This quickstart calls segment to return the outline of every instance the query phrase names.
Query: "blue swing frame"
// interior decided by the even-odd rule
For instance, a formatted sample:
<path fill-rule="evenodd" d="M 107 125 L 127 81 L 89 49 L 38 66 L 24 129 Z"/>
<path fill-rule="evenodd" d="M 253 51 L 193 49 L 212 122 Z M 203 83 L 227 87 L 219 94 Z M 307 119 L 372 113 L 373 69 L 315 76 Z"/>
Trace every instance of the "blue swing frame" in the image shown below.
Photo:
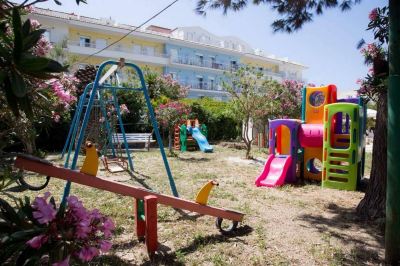
<path fill-rule="evenodd" d="M 119 62 L 110 60 L 102 63 L 98 68 L 94 82 L 87 85 L 83 93 L 80 98 L 62 153 L 62 158 L 67 151 L 67 156 L 64 165 L 65 168 L 76 169 L 79 153 L 79 149 L 75 149 L 71 165 L 70 162 L 72 151 L 78 130 L 79 124 L 86 103 L 86 110 L 83 119 L 82 125 L 80 129 L 77 142 L 75 147 L 81 147 L 89 120 L 91 111 L 96 95 L 101 99 L 101 90 L 111 90 L 114 101 L 114 107 L 115 107 L 123 138 L 125 149 L 128 159 L 130 169 L 133 171 L 133 162 L 129 152 L 129 150 L 125 132 L 122 122 L 122 118 L 118 106 L 118 102 L 116 92 L 118 90 L 126 90 L 143 92 L 150 117 L 152 124 L 163 160 L 172 193 L 175 197 L 179 197 L 166 155 L 156 119 L 144 78 L 142 70 L 136 65 L 132 63 L 125 63 L 123 67 L 129 67 L 134 69 L 139 78 L 141 87 L 137 88 L 127 88 L 119 86 L 103 85 L 99 84 L 102 72 L 106 66 L 110 66 L 119 65 Z M 70 195 L 71 182 L 68 181 L 64 189 L 62 200 L 62 204 L 65 204 L 66 198 Z M 108 138 L 112 137 L 110 127 L 106 119 L 106 127 Z M 112 140 L 110 142 L 113 155 L 115 155 L 115 151 Z M 86 97 L 90 89 L 90 95 L 88 101 Z M 100 106 L 100 109 L 105 112 L 104 106 Z M 100 100 L 101 105 L 105 103 Z"/>

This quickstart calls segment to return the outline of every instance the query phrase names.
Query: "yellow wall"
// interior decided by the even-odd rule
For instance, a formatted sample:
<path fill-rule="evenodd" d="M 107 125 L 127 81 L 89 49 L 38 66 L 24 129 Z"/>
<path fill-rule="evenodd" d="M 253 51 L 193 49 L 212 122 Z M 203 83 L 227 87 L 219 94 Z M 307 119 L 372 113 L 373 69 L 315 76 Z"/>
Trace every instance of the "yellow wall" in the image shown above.
<path fill-rule="evenodd" d="M 242 59 L 241 57 L 241 62 L 248 65 L 255 67 L 261 67 L 267 70 L 270 70 L 274 72 L 278 72 L 279 70 L 279 66 L 275 64 L 261 60 L 254 59 L 245 57 L 243 57 Z"/>
<path fill-rule="evenodd" d="M 139 66 L 143 71 L 145 67 L 146 67 L 160 74 L 163 74 L 163 68 L 162 66 L 158 66 L 148 65 L 141 63 L 133 62 L 129 60 L 126 60 L 127 62 L 134 63 Z M 110 58 L 94 57 L 92 57 L 85 60 L 85 64 L 98 65 L 105 61 L 110 60 Z M 85 56 L 76 56 L 78 64 L 84 59 L 85 59 Z"/>
<path fill-rule="evenodd" d="M 95 43 L 95 39 L 105 39 L 108 44 L 119 39 L 122 36 L 116 35 L 107 34 L 75 28 L 69 28 L 69 40 L 72 41 L 79 42 L 80 36 L 90 37 L 91 42 Z M 164 45 L 161 43 L 153 42 L 132 37 L 128 36 L 119 42 L 119 44 L 122 44 L 122 47 L 128 49 L 133 49 L 133 44 L 137 44 L 137 45 L 154 47 L 156 53 L 164 53 Z"/>

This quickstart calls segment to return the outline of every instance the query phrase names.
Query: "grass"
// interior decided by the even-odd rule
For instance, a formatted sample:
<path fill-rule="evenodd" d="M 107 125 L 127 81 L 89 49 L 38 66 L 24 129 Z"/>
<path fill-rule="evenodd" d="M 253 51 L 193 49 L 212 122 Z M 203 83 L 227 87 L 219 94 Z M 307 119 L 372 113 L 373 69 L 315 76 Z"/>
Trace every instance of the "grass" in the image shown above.
<path fill-rule="evenodd" d="M 97 208 L 107 215 L 112 217 L 117 225 L 114 241 L 114 247 L 111 252 L 95 260 L 91 265 L 255 265 L 339 265 L 349 260 L 356 264 L 372 264 L 381 263 L 383 256 L 383 248 L 378 239 L 383 236 L 369 224 L 370 230 L 365 230 L 366 225 L 354 219 L 348 219 L 348 215 L 354 215 L 354 209 L 363 196 L 361 192 L 345 192 L 329 189 L 323 189 L 316 183 L 300 186 L 286 186 L 276 189 L 256 188 L 253 184 L 255 177 L 262 171 L 262 164 L 244 160 L 244 151 L 216 146 L 214 153 L 209 154 L 194 152 L 178 153 L 177 157 L 170 157 L 169 161 L 180 196 L 186 199 L 194 199 L 199 189 L 210 179 L 216 179 L 220 185 L 214 188 L 210 196 L 209 205 L 237 210 L 247 214 L 236 235 L 228 237 L 220 235 L 215 226 L 215 219 L 207 216 L 199 216 L 192 213 L 183 214 L 165 206 L 158 206 L 158 234 L 160 245 L 160 252 L 150 259 L 147 255 L 144 244 L 137 241 L 134 232 L 134 220 L 133 199 L 104 191 L 74 184 L 70 193 L 78 196 L 88 209 Z M 158 150 L 153 148 L 150 152 L 134 152 L 135 173 L 132 177 L 122 173 L 112 175 L 101 170 L 98 175 L 111 179 L 118 177 L 124 183 L 141 187 L 145 186 L 161 193 L 171 194 L 162 160 Z M 47 190 L 58 198 L 62 195 L 64 182 L 53 177 Z M 354 256 L 361 252 L 358 247 L 361 242 L 366 249 L 374 252 L 375 256 Z M 329 208 L 330 204 L 334 204 L 345 210 L 350 210 L 350 214 L 343 216 Z M 259 150 L 255 156 L 266 158 L 265 151 Z M 26 194 L 33 198 L 37 193 L 28 191 Z M 57 163 L 61 163 L 57 156 L 51 156 Z M 367 154 L 367 171 L 371 156 Z M 321 226 L 328 229 L 320 230 Z"/>

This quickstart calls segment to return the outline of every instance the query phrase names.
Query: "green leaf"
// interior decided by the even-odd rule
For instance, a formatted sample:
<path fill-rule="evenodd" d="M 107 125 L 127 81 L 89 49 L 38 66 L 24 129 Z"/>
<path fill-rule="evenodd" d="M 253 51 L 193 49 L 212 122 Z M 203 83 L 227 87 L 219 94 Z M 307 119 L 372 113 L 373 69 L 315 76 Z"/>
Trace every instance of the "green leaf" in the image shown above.
<path fill-rule="evenodd" d="M 15 96 L 19 97 L 23 97 L 26 95 L 27 91 L 26 85 L 24 80 L 22 76 L 15 72 L 11 72 L 11 84 L 12 90 Z"/>
<path fill-rule="evenodd" d="M 0 264 L 2 265 L 4 263 L 15 253 L 26 247 L 26 246 L 25 242 L 18 242 L 20 243 L 11 244 L 7 244 L 7 248 L 4 248 L 0 249 Z"/>
<path fill-rule="evenodd" d="M 22 51 L 23 43 L 22 32 L 21 27 L 22 27 L 21 23 L 21 19 L 19 11 L 20 10 L 16 7 L 13 8 L 12 17 L 12 21 L 14 37 L 14 45 L 13 56 L 15 61 L 18 61 L 20 57 Z"/>
<path fill-rule="evenodd" d="M 27 51 L 36 46 L 43 34 L 46 30 L 44 29 L 39 29 L 33 31 L 23 39 L 23 51 Z"/>
<path fill-rule="evenodd" d="M 0 84 L 3 84 L 5 79 L 7 75 L 5 71 L 1 71 L 3 72 L 0 72 Z"/>
<path fill-rule="evenodd" d="M 10 235 L 11 241 L 28 240 L 35 236 L 36 236 L 46 231 L 48 229 L 42 228 L 33 228 L 35 229 L 30 229 L 18 231 Z"/>
<path fill-rule="evenodd" d="M 19 99 L 19 104 L 20 108 L 24 111 L 28 118 L 32 119 L 34 115 L 32 110 L 31 101 L 29 97 L 26 96 Z"/>
<path fill-rule="evenodd" d="M 18 102 L 17 98 L 14 94 L 12 90 L 11 82 L 9 77 L 7 76 L 4 81 L 4 87 L 3 87 L 7 101 L 8 106 L 16 117 L 20 116 L 19 115 Z"/>
<path fill-rule="evenodd" d="M 6 221 L 13 223 L 17 224 L 15 225 L 20 225 L 21 223 L 21 222 L 18 216 L 13 207 L 6 201 L 2 199 L 0 199 L 0 211 L 2 218 Z"/>
<path fill-rule="evenodd" d="M 66 67 L 63 66 L 58 62 L 54 60 L 50 59 L 49 60 L 48 66 L 44 69 L 44 71 L 52 73 L 58 73 L 63 72 L 67 70 Z"/>
<path fill-rule="evenodd" d="M 41 252 L 28 246 L 26 246 L 26 247 L 19 255 L 16 261 L 16 265 L 25 265 L 23 266 L 31 265 L 35 265 L 36 263 L 40 258 Z"/>
<path fill-rule="evenodd" d="M 23 37 L 25 37 L 29 35 L 31 28 L 31 23 L 30 19 L 27 19 L 24 23 L 22 27 L 22 33 Z"/>
<path fill-rule="evenodd" d="M 40 57 L 27 53 L 23 53 L 19 62 L 17 66 L 20 71 L 24 72 L 28 72 L 32 73 L 33 72 L 37 72 L 41 71 L 47 67 L 49 63 L 50 59 L 44 57 Z"/>

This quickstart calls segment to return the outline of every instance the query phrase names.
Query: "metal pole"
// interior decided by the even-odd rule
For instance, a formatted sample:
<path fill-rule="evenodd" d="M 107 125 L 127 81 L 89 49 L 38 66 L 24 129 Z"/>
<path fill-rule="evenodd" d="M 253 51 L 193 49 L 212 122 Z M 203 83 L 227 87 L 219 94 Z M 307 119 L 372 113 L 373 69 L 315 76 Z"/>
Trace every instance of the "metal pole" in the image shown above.
<path fill-rule="evenodd" d="M 400 150 L 400 87 L 400 2 L 397 0 L 389 0 L 389 73 L 388 102 L 388 126 L 387 179 L 386 214 L 385 249 L 386 262 L 393 265 L 400 265 L 400 166 L 399 162 Z"/>

